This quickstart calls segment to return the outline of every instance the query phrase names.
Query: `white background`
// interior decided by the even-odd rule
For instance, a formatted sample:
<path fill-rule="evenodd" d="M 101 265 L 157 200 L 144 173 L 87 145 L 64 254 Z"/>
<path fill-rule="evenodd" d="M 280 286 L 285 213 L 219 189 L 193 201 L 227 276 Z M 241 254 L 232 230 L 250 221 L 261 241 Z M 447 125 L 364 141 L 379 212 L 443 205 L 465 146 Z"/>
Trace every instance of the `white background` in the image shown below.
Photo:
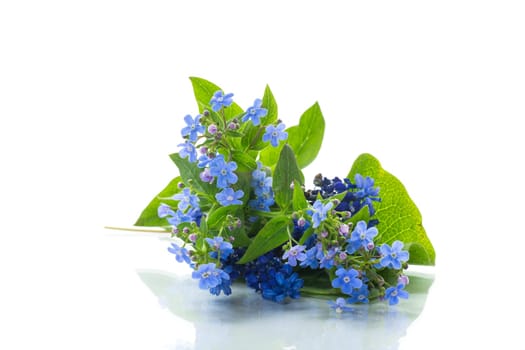
<path fill-rule="evenodd" d="M 169 344 L 170 332 L 186 332 L 169 313 L 163 313 L 136 276 L 135 267 L 154 267 L 172 272 L 178 268 L 155 238 L 145 235 L 112 234 L 100 229 L 105 225 L 131 225 L 144 206 L 178 171 L 167 156 L 178 148 L 183 115 L 196 113 L 189 76 L 202 76 L 235 93 L 235 101 L 246 109 L 269 83 L 279 104 L 280 117 L 289 125 L 296 124 L 301 113 L 318 100 L 326 119 L 325 142 L 317 160 L 305 171 L 310 180 L 318 171 L 328 176 L 344 176 L 359 153 L 370 152 L 380 159 L 384 167 L 402 180 L 423 214 L 425 227 L 437 250 L 436 280 L 423 313 L 400 342 L 400 349 L 479 347 L 523 348 L 520 328 L 510 317 L 523 315 L 523 155 L 522 119 L 525 115 L 525 10 L 520 1 L 373 1 L 363 2 L 323 1 L 209 1 L 178 2 L 172 1 L 0 1 L 0 272 L 1 348 L 65 348 L 100 347 L 162 348 Z"/>

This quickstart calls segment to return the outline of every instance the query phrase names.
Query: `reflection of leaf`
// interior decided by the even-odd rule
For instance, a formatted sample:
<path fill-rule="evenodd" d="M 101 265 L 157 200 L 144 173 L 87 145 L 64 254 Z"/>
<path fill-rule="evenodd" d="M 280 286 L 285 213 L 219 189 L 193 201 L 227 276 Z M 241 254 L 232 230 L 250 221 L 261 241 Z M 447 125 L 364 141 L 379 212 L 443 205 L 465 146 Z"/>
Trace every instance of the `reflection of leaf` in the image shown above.
<path fill-rule="evenodd" d="M 165 218 L 158 218 L 158 208 L 162 202 L 168 202 L 164 199 L 159 198 L 164 198 L 171 197 L 182 190 L 177 186 L 181 181 L 181 177 L 176 177 L 156 196 L 154 197 L 148 205 L 143 211 L 140 216 L 137 220 L 134 225 L 137 226 L 164 226 L 168 225 L 168 224 Z"/>
<path fill-rule="evenodd" d="M 373 204 L 376 209 L 376 216 L 379 221 L 378 228 L 379 232 L 378 241 L 381 243 L 391 243 L 396 240 L 403 241 L 409 249 L 410 255 L 409 263 L 423 265 L 435 265 L 435 251 L 422 225 L 422 219 L 419 210 L 411 199 L 402 183 L 394 176 L 382 168 L 378 160 L 369 154 L 362 154 L 356 160 L 353 165 L 348 178 L 353 179 L 356 173 L 365 176 L 369 176 L 375 180 L 375 185 L 380 187 L 380 192 L 381 202 Z"/>

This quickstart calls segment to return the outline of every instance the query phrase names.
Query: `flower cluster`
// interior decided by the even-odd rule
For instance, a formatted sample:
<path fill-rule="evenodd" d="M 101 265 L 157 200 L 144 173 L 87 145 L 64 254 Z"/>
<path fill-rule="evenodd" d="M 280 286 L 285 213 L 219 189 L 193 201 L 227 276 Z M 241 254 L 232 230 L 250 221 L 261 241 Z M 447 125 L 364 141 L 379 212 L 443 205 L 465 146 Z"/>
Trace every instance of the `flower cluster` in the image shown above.
<path fill-rule="evenodd" d="M 339 312 L 351 310 L 350 304 L 367 303 L 373 300 L 386 300 L 392 305 L 409 296 L 405 289 L 409 279 L 404 273 L 410 256 L 401 241 L 382 236 L 380 229 L 381 218 L 377 215 L 376 204 L 381 202 L 380 191 L 373 178 L 356 173 L 352 177 L 327 179 L 320 174 L 315 177 L 312 189 L 304 191 L 304 182 L 293 146 L 308 143 L 308 136 L 297 134 L 297 129 L 292 133 L 278 118 L 272 104 L 273 95 L 267 91 L 262 99 L 256 98 L 253 104 L 243 111 L 233 100 L 233 94 L 219 90 L 199 101 L 200 113 L 193 117 L 189 115 L 184 117 L 185 126 L 181 130 L 182 141 L 178 154 L 171 155 L 181 172 L 179 184 L 170 198 L 164 198 L 158 209 L 158 216 L 166 220 L 178 241 L 168 248 L 178 262 L 185 262 L 193 269 L 192 278 L 198 281 L 198 286 L 214 295 L 231 295 L 233 281 L 243 281 L 265 299 L 280 303 L 290 299 L 299 298 L 301 294 L 333 294 L 335 301 L 330 301 L 330 307 Z"/>

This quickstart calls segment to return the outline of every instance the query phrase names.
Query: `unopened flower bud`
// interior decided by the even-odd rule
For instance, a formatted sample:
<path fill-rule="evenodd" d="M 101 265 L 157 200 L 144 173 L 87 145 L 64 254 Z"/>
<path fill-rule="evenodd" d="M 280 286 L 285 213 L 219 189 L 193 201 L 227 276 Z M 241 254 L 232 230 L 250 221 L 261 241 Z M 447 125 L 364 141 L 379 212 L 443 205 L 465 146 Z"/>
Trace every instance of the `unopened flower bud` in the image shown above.
<path fill-rule="evenodd" d="M 339 228 L 339 233 L 343 236 L 347 236 L 349 232 L 349 226 L 346 224 L 342 224 Z"/>
<path fill-rule="evenodd" d="M 299 218 L 297 222 L 297 226 L 301 228 L 305 226 L 306 222 L 306 220 L 302 217 L 300 218 Z"/>
<path fill-rule="evenodd" d="M 234 236 L 230 236 L 229 239 L 231 242 L 235 241 L 235 237 Z"/>
<path fill-rule="evenodd" d="M 199 151 L 200 151 L 200 153 L 204 155 L 205 154 L 207 154 L 208 150 L 208 148 L 206 147 L 201 147 Z"/>
<path fill-rule="evenodd" d="M 183 182 L 178 182 L 177 187 L 180 189 L 184 188 L 185 186 Z"/>
<path fill-rule="evenodd" d="M 208 117 L 210 114 L 211 113 L 207 110 L 204 110 L 203 112 L 203 116 Z"/>
<path fill-rule="evenodd" d="M 197 240 L 197 235 L 194 233 L 193 233 L 188 236 L 190 237 L 188 237 L 191 242 L 195 243 Z"/>
<path fill-rule="evenodd" d="M 178 235 L 179 233 L 179 229 L 177 227 L 173 227 L 172 230 L 172 234 L 174 235 Z"/>
<path fill-rule="evenodd" d="M 400 275 L 398 279 L 398 283 L 401 283 L 406 286 L 407 285 L 409 284 L 409 277 L 405 275 Z"/>
<path fill-rule="evenodd" d="M 339 259 L 342 260 L 346 260 L 347 256 L 348 255 L 344 252 L 341 252 L 339 255 Z"/>
<path fill-rule="evenodd" d="M 214 124 L 210 124 L 207 129 L 209 133 L 213 135 L 217 133 L 218 130 L 216 125 Z"/>
<path fill-rule="evenodd" d="M 369 251 L 374 249 L 375 246 L 373 242 L 369 242 L 367 245 L 367 248 Z"/>
<path fill-rule="evenodd" d="M 188 227 L 184 227 L 183 229 L 183 233 L 186 234 L 190 233 L 188 232 L 190 231 Z"/>
<path fill-rule="evenodd" d="M 231 130 L 236 130 L 237 128 L 237 124 L 233 122 L 231 122 L 228 124 L 228 128 Z"/>
<path fill-rule="evenodd" d="M 326 231 L 322 231 L 321 233 L 321 237 L 324 238 L 326 238 L 328 236 L 328 232 Z"/>

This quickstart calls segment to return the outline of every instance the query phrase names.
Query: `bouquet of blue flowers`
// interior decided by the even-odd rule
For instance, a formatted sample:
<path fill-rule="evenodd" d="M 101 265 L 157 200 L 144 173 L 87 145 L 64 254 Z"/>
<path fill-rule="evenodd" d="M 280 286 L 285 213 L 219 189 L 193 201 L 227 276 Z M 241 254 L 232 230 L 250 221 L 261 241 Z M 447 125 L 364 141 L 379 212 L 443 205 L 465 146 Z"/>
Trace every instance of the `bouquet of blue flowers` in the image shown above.
<path fill-rule="evenodd" d="M 181 174 L 171 181 L 149 204 L 136 222 L 136 226 L 159 226 L 171 231 L 174 241 L 168 249 L 178 262 L 185 262 L 194 270 L 192 276 L 198 283 L 198 287 L 216 295 L 231 295 L 234 281 L 243 281 L 265 299 L 279 303 L 305 295 L 315 295 L 336 299 L 329 304 L 338 311 L 343 311 L 352 303 L 365 303 L 377 299 L 396 304 L 409 295 L 404 289 L 409 280 L 404 272 L 409 264 L 434 265 L 435 253 L 421 223 L 421 215 L 399 180 L 383 169 L 377 159 L 369 154 L 359 156 L 346 176 L 329 178 L 319 174 L 314 178 L 312 188 L 307 189 L 302 170 L 316 158 L 323 140 L 325 121 L 317 102 L 301 116 L 299 124 L 288 128 L 278 117 L 277 104 L 269 87 L 245 110 L 233 102 L 233 93 L 226 93 L 210 81 L 193 77 L 192 82 L 199 112 L 196 116 L 186 115 L 184 119 L 186 125 L 181 131 L 180 150 L 170 156 Z"/>

